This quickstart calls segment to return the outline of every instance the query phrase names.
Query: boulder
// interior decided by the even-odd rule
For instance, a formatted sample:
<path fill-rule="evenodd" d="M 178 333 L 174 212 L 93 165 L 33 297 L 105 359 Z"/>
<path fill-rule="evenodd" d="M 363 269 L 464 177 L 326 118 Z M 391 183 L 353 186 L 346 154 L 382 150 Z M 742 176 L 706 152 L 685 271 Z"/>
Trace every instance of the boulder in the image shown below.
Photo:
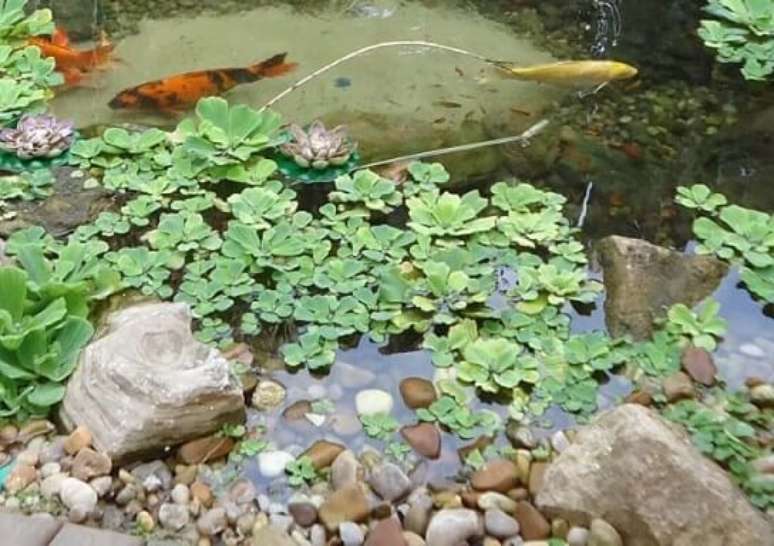
<path fill-rule="evenodd" d="M 679 302 L 692 307 L 713 292 L 727 272 L 727 265 L 711 256 L 691 256 L 651 244 L 645 241 L 617 236 L 609 236 L 598 242 L 596 248 L 598 257 L 604 271 L 604 282 L 607 296 L 605 302 L 606 323 L 612 335 L 617 336 L 628 334 L 639 340 L 651 337 L 655 320 L 664 316 L 669 307 Z"/>
<path fill-rule="evenodd" d="M 547 515 L 563 518 L 572 524 L 588 527 L 595 518 L 603 518 L 618 531 L 627 546 L 689 546 L 697 544 L 720 546 L 774 546 L 774 531 L 761 513 L 755 510 L 722 469 L 701 454 L 691 443 L 686 433 L 651 410 L 640 405 L 626 404 L 599 416 L 588 426 L 579 431 L 572 445 L 554 460 L 546 471 L 543 485 L 536 499 L 537 506 Z"/>
<path fill-rule="evenodd" d="M 226 423 L 241 422 L 244 418 L 244 400 L 240 384 L 230 373 L 227 362 L 216 349 L 196 341 L 191 332 L 191 315 L 187 305 L 172 303 L 146 303 L 117 311 L 108 317 L 104 331 L 82 351 L 78 368 L 69 382 L 60 413 L 63 422 L 69 427 L 84 426 L 92 433 L 94 448 L 107 454 L 115 463 L 120 464 L 155 453 L 163 452 L 165 448 L 217 431 Z"/>

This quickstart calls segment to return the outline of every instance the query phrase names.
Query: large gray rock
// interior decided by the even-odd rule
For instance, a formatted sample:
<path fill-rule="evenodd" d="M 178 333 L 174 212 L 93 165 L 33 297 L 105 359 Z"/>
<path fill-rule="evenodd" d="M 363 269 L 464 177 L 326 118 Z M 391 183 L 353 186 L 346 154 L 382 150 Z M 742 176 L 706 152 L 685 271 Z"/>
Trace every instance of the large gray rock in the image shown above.
<path fill-rule="evenodd" d="M 691 256 L 657 246 L 642 240 L 610 235 L 599 242 L 596 248 L 599 260 L 604 270 L 604 282 L 606 290 L 605 312 L 607 326 L 614 336 L 629 334 L 634 338 L 640 340 L 649 338 L 653 331 L 654 320 L 666 315 L 666 310 L 675 303 L 684 303 L 690 307 L 700 302 L 715 290 L 727 271 L 727 266 L 715 258 L 707 256 Z"/>
<path fill-rule="evenodd" d="M 549 466 L 536 501 L 539 508 L 552 517 L 562 517 L 571 523 L 588 527 L 593 518 L 603 518 L 620 533 L 626 546 L 770 546 L 774 545 L 774 531 L 761 513 L 754 509 L 724 471 L 697 451 L 683 431 L 643 406 L 627 404 L 600 415 L 592 424 L 580 430 L 573 444 Z"/>
<path fill-rule="evenodd" d="M 191 331 L 191 315 L 186 305 L 172 303 L 146 303 L 121 310 L 109 316 L 104 331 L 83 350 L 77 370 L 69 382 L 60 413 L 64 423 L 69 426 L 83 425 L 92 433 L 94 445 L 120 464 L 130 460 L 162 451 L 167 447 L 217 431 L 225 423 L 240 422 L 244 417 L 244 400 L 240 384 L 230 373 L 228 363 L 217 350 L 195 340 Z"/>

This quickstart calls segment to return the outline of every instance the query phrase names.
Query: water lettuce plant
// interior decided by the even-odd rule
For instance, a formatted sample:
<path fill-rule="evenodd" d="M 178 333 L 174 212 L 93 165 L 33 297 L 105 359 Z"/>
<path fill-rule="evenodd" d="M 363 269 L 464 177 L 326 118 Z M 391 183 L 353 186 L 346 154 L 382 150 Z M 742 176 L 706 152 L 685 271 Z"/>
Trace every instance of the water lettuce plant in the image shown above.
<path fill-rule="evenodd" d="M 705 45 L 716 50 L 718 60 L 723 63 L 742 63 L 742 73 L 746 80 L 767 80 L 774 72 L 774 0 L 709 0 L 704 10 L 714 18 L 702 20 L 698 32 Z"/>

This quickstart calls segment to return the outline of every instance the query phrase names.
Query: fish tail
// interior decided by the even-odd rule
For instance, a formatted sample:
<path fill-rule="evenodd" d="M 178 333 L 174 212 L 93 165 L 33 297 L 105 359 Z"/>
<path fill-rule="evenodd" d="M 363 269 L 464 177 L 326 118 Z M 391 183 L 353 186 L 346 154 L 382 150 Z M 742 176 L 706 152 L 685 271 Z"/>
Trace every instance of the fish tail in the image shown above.
<path fill-rule="evenodd" d="M 279 77 L 292 71 L 299 65 L 296 63 L 285 63 L 287 53 L 281 53 L 246 68 L 245 70 L 255 79 Z"/>

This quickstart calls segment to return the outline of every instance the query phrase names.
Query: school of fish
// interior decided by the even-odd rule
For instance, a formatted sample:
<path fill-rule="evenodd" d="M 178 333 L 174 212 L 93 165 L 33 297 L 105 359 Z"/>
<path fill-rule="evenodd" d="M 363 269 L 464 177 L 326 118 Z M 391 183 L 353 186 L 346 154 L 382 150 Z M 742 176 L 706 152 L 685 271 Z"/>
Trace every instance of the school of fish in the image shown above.
<path fill-rule="evenodd" d="M 201 98 L 220 95 L 241 84 L 252 83 L 265 78 L 273 78 L 285 75 L 297 68 L 297 63 L 286 62 L 286 53 L 280 53 L 260 62 L 244 67 L 221 68 L 180 73 L 156 80 L 145 82 L 121 91 L 108 103 L 112 109 L 147 110 L 171 114 L 182 113 L 192 108 Z M 623 62 L 608 60 L 565 61 L 524 67 L 518 67 L 509 62 L 490 60 L 500 74 L 508 78 L 548 84 L 577 89 L 597 89 L 613 81 L 628 80 L 638 75 L 638 69 Z M 42 55 L 55 59 L 56 70 L 62 74 L 67 86 L 79 86 L 86 76 L 98 70 L 104 69 L 117 60 L 114 55 L 115 46 L 103 34 L 94 48 L 86 50 L 78 50 L 71 46 L 68 34 L 58 27 L 49 38 L 40 37 L 30 38 L 29 43 L 40 48 Z"/>

